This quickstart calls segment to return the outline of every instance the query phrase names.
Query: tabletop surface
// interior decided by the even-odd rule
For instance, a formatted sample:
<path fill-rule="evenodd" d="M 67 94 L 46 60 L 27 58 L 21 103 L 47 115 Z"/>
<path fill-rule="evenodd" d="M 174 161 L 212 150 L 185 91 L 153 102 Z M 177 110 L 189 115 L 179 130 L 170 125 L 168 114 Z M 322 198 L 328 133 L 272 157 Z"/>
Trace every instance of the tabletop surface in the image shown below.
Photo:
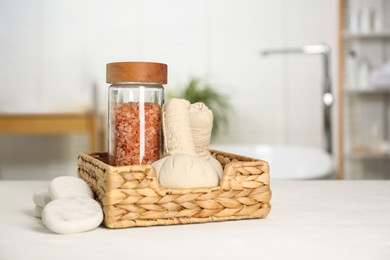
<path fill-rule="evenodd" d="M 128 228 L 124 229 L 109 229 L 102 227 L 89 232 L 69 235 L 54 234 L 44 227 L 41 220 L 32 216 L 34 205 L 31 198 L 35 191 L 47 188 L 48 181 L 0 181 L 0 260 L 17 259 L 180 259 L 334 259 L 390 259 L 390 181 L 274 181 L 270 184 L 274 195 L 271 200 L 272 210 L 266 219 L 245 220 L 198 224 Z"/>

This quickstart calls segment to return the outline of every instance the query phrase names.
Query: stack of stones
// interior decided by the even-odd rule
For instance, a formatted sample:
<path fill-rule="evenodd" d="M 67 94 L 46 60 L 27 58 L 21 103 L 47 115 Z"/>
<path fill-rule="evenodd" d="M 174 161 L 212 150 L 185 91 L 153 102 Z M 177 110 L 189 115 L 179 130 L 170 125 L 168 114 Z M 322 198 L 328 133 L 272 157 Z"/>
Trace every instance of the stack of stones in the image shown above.
<path fill-rule="evenodd" d="M 40 217 L 47 228 L 56 233 L 63 234 L 67 234 L 78 233 L 92 230 L 96 228 L 102 223 L 103 218 L 103 214 L 100 204 L 93 199 L 94 196 L 92 191 L 86 182 L 80 178 L 69 176 L 62 176 L 54 179 L 50 182 L 47 190 L 37 191 L 32 198 L 36 206 L 35 209 L 35 216 Z"/>

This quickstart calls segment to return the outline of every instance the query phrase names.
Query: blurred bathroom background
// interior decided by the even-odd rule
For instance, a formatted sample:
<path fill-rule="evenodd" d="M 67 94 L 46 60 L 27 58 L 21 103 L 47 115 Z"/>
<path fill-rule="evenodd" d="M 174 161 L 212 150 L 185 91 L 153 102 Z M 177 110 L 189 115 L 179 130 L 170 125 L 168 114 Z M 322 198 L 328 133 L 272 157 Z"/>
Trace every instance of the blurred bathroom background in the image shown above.
<path fill-rule="evenodd" d="M 326 44 L 330 49 L 330 73 L 334 99 L 331 111 L 332 137 L 331 169 L 328 178 L 352 179 L 389 179 L 389 106 L 390 82 L 386 64 L 390 56 L 390 0 L 243 0 L 165 0 L 111 0 L 0 0 L 0 116 L 59 114 L 92 114 L 102 120 L 95 125 L 98 141 L 94 149 L 105 150 L 104 136 L 108 86 L 105 82 L 105 64 L 116 61 L 154 61 L 168 64 L 168 83 L 165 90 L 176 90 L 194 77 L 204 80 L 229 99 L 234 111 L 229 115 L 229 124 L 212 140 L 215 146 L 230 144 L 244 146 L 255 144 L 294 147 L 313 147 L 324 152 L 323 93 L 323 62 L 319 55 L 283 55 L 263 56 L 259 53 L 265 49 L 299 47 L 310 44 Z M 62 175 L 76 175 L 78 153 L 92 150 L 90 143 L 91 135 L 83 133 L 59 134 L 11 133 L 0 124 L 0 179 L 49 179 Z M 291 165 L 298 163 L 310 163 L 310 159 L 298 157 L 283 164 L 285 171 L 296 169 Z M 373 82 L 374 74 L 382 87 L 378 90 Z"/>

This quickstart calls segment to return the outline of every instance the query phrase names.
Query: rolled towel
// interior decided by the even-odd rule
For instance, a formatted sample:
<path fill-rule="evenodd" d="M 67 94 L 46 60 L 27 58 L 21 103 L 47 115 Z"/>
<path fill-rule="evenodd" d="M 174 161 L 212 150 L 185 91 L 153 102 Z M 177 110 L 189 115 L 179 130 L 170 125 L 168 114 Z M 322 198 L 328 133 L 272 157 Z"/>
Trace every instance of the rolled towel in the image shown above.
<path fill-rule="evenodd" d="M 223 174 L 223 169 L 221 164 L 213 157 L 211 155 L 209 151 L 209 146 L 211 138 L 213 122 L 213 114 L 211 110 L 203 103 L 198 102 L 191 105 L 189 111 L 190 123 L 195 150 L 198 157 L 209 161 L 209 162 L 217 173 L 220 179 Z"/>
<path fill-rule="evenodd" d="M 181 99 L 171 99 L 164 105 L 163 110 L 163 128 L 165 147 L 165 151 L 166 155 L 171 155 L 184 153 L 187 154 L 196 155 L 193 138 L 192 137 L 189 114 L 190 103 L 187 100 Z"/>

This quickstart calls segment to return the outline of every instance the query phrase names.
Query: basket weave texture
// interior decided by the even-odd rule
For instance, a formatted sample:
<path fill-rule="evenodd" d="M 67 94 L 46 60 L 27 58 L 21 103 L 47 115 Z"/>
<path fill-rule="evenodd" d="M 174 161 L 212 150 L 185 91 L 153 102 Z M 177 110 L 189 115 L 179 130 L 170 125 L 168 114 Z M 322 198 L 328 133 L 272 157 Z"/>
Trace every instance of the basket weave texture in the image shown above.
<path fill-rule="evenodd" d="M 224 166 L 224 174 L 219 186 L 208 188 L 176 189 L 168 189 L 161 186 L 158 182 L 155 170 L 149 165 L 140 165 L 113 167 L 107 164 L 107 153 L 80 154 L 78 160 L 78 176 L 83 179 L 89 184 L 103 208 L 104 216 L 104 226 L 111 228 L 122 228 L 138 226 L 146 226 L 180 224 L 256 218 L 263 218 L 267 216 L 271 208 L 269 203 L 271 198 L 269 167 L 267 162 L 233 154 L 210 150 L 211 154 Z"/>

